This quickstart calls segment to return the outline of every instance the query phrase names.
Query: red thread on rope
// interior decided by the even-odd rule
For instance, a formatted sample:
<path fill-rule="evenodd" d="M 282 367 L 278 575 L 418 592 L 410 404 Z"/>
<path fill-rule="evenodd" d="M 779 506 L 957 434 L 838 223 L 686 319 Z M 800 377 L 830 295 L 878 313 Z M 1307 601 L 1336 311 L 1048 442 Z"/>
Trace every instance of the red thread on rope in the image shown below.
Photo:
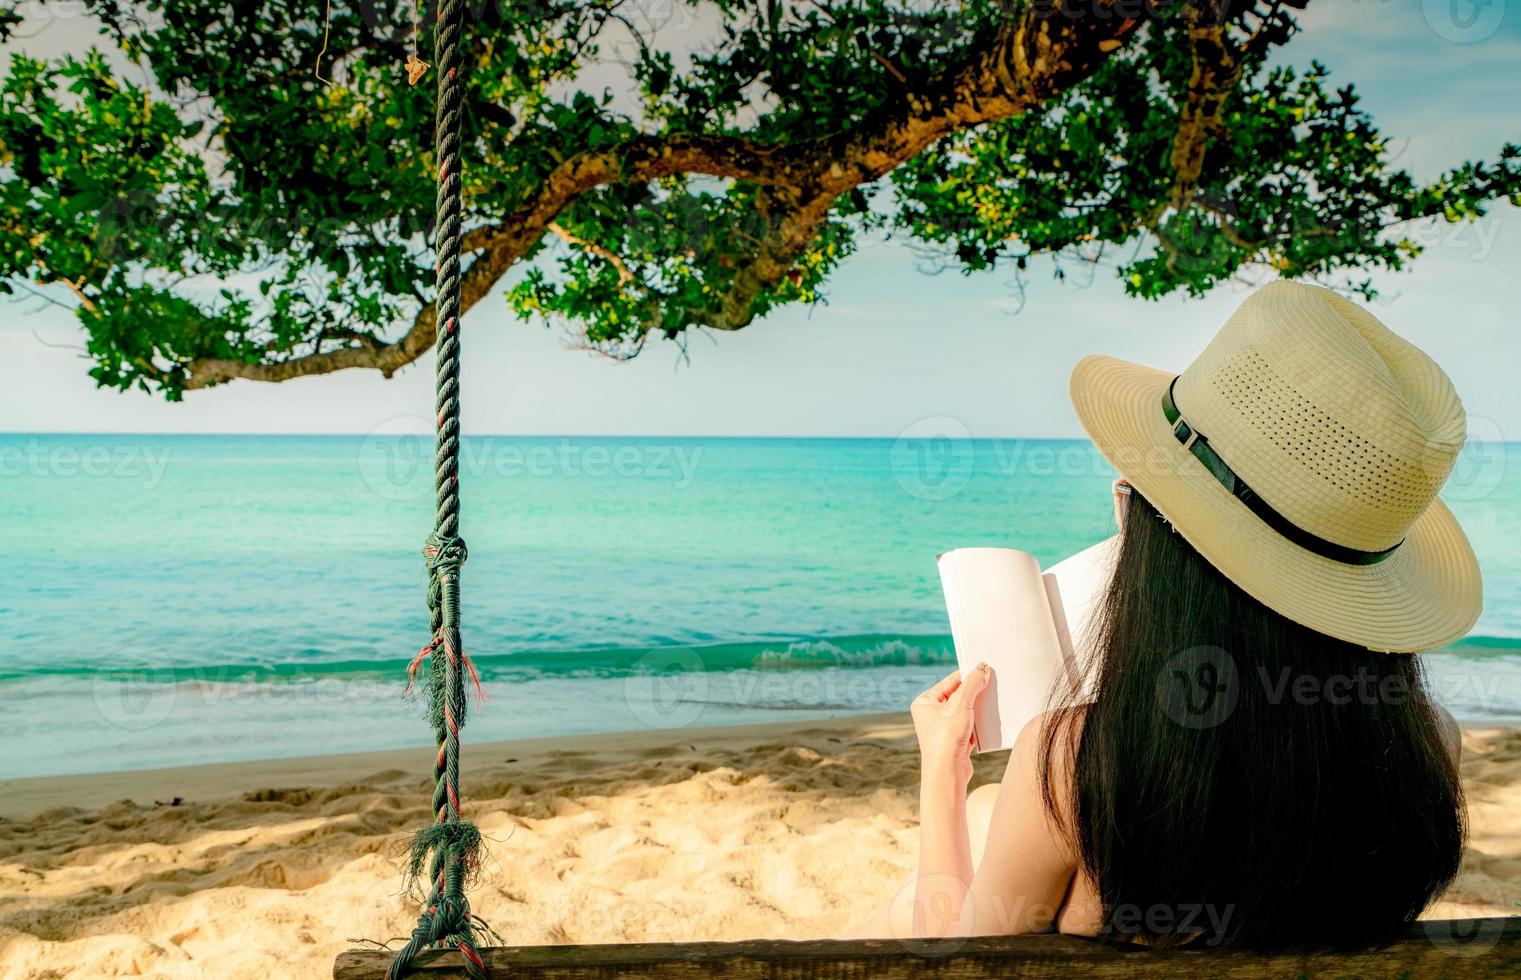
<path fill-rule="evenodd" d="M 427 656 L 433 652 L 433 643 L 432 642 L 422 647 L 410 663 L 407 670 L 408 680 L 403 696 L 411 694 L 415 686 L 416 676 L 420 666 Z"/>
<path fill-rule="evenodd" d="M 476 667 L 467 655 L 460 656 L 448 641 L 447 636 L 437 635 L 429 644 L 422 647 L 409 664 L 407 670 L 408 682 L 404 692 L 404 696 L 411 694 L 415 686 L 417 674 L 424 660 L 434 652 L 437 645 L 442 645 L 448 654 L 452 663 L 458 666 L 463 665 L 474 688 L 477 701 L 484 702 L 490 700 L 484 691 L 482 680 Z"/>
<path fill-rule="evenodd" d="M 485 966 L 484 962 L 477 952 L 461 941 L 456 940 L 456 944 L 461 953 L 479 968 L 484 970 Z"/>
<path fill-rule="evenodd" d="M 458 653 L 450 642 L 447 635 L 442 635 L 440 639 L 451 662 L 458 667 L 462 662 L 474 687 L 478 703 L 487 700 L 480 677 L 476 668 L 468 656 Z"/>

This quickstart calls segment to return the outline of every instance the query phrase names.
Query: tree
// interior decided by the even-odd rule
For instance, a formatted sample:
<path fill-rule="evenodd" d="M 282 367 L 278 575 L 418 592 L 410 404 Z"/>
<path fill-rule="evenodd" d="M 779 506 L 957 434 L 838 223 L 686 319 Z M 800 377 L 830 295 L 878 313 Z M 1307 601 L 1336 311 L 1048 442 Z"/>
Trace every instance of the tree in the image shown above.
<path fill-rule="evenodd" d="M 1464 163 L 1427 185 L 1399 169 L 1351 86 L 1333 88 L 1327 67 L 1274 67 L 1268 55 L 1295 35 L 1297 0 L 962 0 L 957 5 L 885 0 L 665 0 L 663 28 L 634 0 L 479 0 L 469 20 L 464 307 L 468 310 L 506 277 L 508 303 L 520 314 L 570 323 L 589 348 L 629 357 L 652 335 L 676 339 L 689 329 L 739 330 L 782 303 L 821 301 L 827 276 L 867 234 L 905 237 L 970 272 L 1051 257 L 1056 276 L 1076 262 L 1112 264 L 1132 295 L 1198 294 L 1254 265 L 1372 295 L 1369 270 L 1401 268 L 1421 250 L 1401 228 L 1414 219 L 1472 220 L 1498 197 L 1521 203 L 1521 146 L 1503 145 L 1496 164 Z M 392 374 L 431 348 L 432 84 L 407 85 L 404 58 L 430 50 L 429 12 L 395 0 L 159 0 L 141 5 L 89 0 L 108 48 L 48 63 L 17 56 L 0 90 L 0 273 L 7 289 L 49 282 L 72 291 L 99 385 L 180 393 L 238 378 L 274 381 L 356 367 Z M 18 23 L 15 2 L 0 2 L 0 35 Z"/>

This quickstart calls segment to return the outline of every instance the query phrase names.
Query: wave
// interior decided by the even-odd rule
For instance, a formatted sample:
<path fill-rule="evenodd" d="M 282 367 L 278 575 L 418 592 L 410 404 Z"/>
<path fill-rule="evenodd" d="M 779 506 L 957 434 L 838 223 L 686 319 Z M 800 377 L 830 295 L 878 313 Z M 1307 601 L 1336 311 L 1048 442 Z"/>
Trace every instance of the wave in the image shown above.
<path fill-rule="evenodd" d="M 616 677 L 642 673 L 761 671 L 927 665 L 955 662 L 950 636 L 879 634 L 822 638 L 763 640 L 714 644 L 642 646 L 574 650 L 531 649 L 502 654 L 472 655 L 472 660 L 484 681 L 544 677 Z M 238 663 L 191 665 L 122 660 L 91 666 L 45 666 L 0 670 L 0 682 L 129 674 L 142 681 L 230 683 L 318 680 L 340 677 L 361 678 L 404 678 L 409 658 L 361 659 L 320 659 L 320 651 L 310 651 L 312 658 L 276 663 Z"/>
<path fill-rule="evenodd" d="M 580 650 L 530 649 L 503 654 L 480 655 L 472 658 L 483 681 L 566 677 L 619 677 L 645 673 L 821 670 L 948 665 L 955 661 L 951 637 L 941 634 L 870 634 L 852 636 L 762 640 L 709 644 L 612 647 Z M 129 675 L 141 682 L 226 684 L 230 683 L 291 682 L 349 679 L 404 681 L 409 658 L 359 659 L 322 659 L 321 651 L 309 650 L 310 657 L 281 663 L 171 664 L 146 660 L 95 665 L 0 669 L 0 683 Z M 1469 637 L 1432 655 L 1469 659 L 1521 657 L 1521 638 L 1482 635 Z"/>
<path fill-rule="evenodd" d="M 1506 656 L 1521 655 L 1521 638 L 1479 635 L 1474 635 L 1465 638 L 1457 643 L 1436 653 L 1475 656 L 1495 655 Z"/>

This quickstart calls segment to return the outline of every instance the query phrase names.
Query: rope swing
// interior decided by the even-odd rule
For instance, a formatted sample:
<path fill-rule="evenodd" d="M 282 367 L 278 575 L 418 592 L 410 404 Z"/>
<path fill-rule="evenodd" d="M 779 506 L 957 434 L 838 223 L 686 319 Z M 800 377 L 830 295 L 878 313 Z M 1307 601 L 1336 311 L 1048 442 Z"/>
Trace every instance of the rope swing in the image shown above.
<path fill-rule="evenodd" d="M 423 551 L 429 578 L 427 598 L 431 622 L 430 639 L 414 660 L 408 674 L 414 675 L 424 659 L 429 660 L 426 680 L 429 714 L 438 747 L 432 807 L 437 822 L 417 832 L 411 840 L 406 870 L 410 882 L 428 875 L 429 891 L 413 933 L 391 962 L 386 976 L 398 980 L 408 973 L 418 953 L 428 948 L 455 948 L 463 955 L 470 978 L 484 978 L 487 971 L 478 949 L 477 932 L 490 930 L 471 912 L 464 888 L 479 868 L 482 839 L 479 829 L 462 818 L 459 788 L 460 732 L 467 718 L 467 672 L 478 695 L 481 684 L 461 645 L 459 572 L 468 552 L 459 534 L 458 461 L 460 434 L 459 407 L 459 338 L 462 187 L 460 155 L 463 82 L 459 76 L 465 0 L 441 0 L 434 35 L 434 59 L 438 72 L 435 125 L 435 156 L 438 167 L 435 226 L 436 274 L 436 393 L 435 524 Z"/>

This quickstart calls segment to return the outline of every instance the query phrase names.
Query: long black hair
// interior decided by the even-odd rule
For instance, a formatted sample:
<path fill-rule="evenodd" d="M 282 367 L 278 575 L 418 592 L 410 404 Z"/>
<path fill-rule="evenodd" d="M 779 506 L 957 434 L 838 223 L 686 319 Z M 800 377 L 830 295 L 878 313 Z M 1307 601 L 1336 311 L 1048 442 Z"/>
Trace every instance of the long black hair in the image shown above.
<path fill-rule="evenodd" d="M 1043 730 L 1045 803 L 1053 818 L 1071 834 L 1083 870 L 1095 884 L 1103 907 L 1102 933 L 1112 939 L 1167 945 L 1198 943 L 1256 948 L 1337 948 L 1377 945 L 1395 938 L 1455 877 L 1467 831 L 1461 785 L 1416 655 L 1372 652 L 1295 624 L 1246 595 L 1189 546 L 1138 493 L 1130 495 L 1116 567 L 1093 627 L 1095 700 L 1083 711 L 1052 712 Z M 1054 773 L 1071 773 L 1071 812 L 1059 812 Z"/>

